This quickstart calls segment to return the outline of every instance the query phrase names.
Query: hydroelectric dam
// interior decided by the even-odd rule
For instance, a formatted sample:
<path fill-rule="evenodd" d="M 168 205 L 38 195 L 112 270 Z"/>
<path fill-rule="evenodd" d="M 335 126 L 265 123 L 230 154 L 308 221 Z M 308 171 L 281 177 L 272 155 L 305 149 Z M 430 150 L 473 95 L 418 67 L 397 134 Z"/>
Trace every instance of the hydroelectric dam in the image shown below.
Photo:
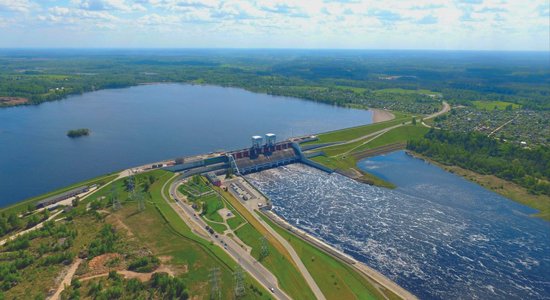
<path fill-rule="evenodd" d="M 302 163 L 329 173 L 334 171 L 310 159 L 312 157 L 323 154 L 321 152 L 313 153 L 307 155 L 303 153 L 300 144 L 309 141 L 316 140 L 316 136 L 299 137 L 277 142 L 276 135 L 272 133 L 267 133 L 264 137 L 257 135 L 251 137 L 251 146 L 248 148 L 224 152 L 219 152 L 196 156 L 179 158 L 161 163 L 151 165 L 150 168 L 161 168 L 169 171 L 182 173 L 185 177 L 197 174 L 210 173 L 221 175 L 229 172 L 238 175 L 244 175 L 293 163 Z"/>

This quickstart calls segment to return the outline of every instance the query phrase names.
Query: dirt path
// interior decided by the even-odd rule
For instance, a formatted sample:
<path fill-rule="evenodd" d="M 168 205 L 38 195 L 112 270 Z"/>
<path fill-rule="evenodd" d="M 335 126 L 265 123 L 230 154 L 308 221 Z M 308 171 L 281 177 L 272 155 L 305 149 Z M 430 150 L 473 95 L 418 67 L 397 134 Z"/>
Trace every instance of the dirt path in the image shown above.
<path fill-rule="evenodd" d="M 517 117 L 517 116 L 508 121 L 503 124 L 497 128 L 492 131 L 488 136 L 490 137 L 491 136 L 500 130 L 508 124 L 515 120 Z"/>
<path fill-rule="evenodd" d="M 44 223 L 53 219 L 59 215 L 64 210 L 60 210 L 52 215 L 47 219 L 31 228 L 25 230 L 17 233 L 5 239 L 0 241 L 0 247 L 9 241 L 10 241 L 22 235 L 35 230 L 42 228 Z"/>
<path fill-rule="evenodd" d="M 67 272 L 65 276 L 59 285 L 56 291 L 49 299 L 52 300 L 58 300 L 60 297 L 61 292 L 65 289 L 65 287 L 70 285 L 73 277 L 76 271 L 83 260 L 79 258 L 77 258 L 75 262 L 71 265 Z"/>
<path fill-rule="evenodd" d="M 172 276 L 176 275 L 173 271 L 166 266 L 160 266 L 157 270 L 147 273 L 140 273 L 127 270 L 117 270 L 116 272 L 121 275 L 126 279 L 131 279 L 135 278 L 141 281 L 141 282 L 145 282 L 150 280 L 153 274 L 158 273 L 166 273 Z M 97 278 L 109 276 L 109 272 L 105 272 L 103 273 L 94 275 L 80 278 L 79 281 L 86 281 Z"/>

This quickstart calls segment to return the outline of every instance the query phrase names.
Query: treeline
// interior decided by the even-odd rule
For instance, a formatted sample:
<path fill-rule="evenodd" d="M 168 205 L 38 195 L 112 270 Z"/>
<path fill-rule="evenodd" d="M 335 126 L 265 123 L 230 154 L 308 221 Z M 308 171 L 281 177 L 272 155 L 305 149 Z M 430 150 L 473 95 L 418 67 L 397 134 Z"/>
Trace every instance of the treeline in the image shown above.
<path fill-rule="evenodd" d="M 67 95 L 108 88 L 125 87 L 147 82 L 174 82 L 203 83 L 244 88 L 253 91 L 289 96 L 294 96 L 337 105 L 356 103 L 378 107 L 403 102 L 408 104 L 394 108 L 415 113 L 431 109 L 436 100 L 420 95 L 375 94 L 371 91 L 392 88 L 400 88 L 408 90 L 426 89 L 442 94 L 446 102 L 468 104 L 475 100 L 498 100 L 521 104 L 523 108 L 540 109 L 550 109 L 550 75 L 548 57 L 536 54 L 513 55 L 490 53 L 486 54 L 410 52 L 394 53 L 369 52 L 277 51 L 182 51 L 165 55 L 160 51 L 153 53 L 115 54 L 106 52 L 95 55 L 76 52 L 68 54 L 43 53 L 49 59 L 35 60 L 36 53 L 26 55 L 0 56 L 0 96 L 24 97 L 35 103 L 63 98 Z M 511 56 L 501 60 L 502 55 Z M 417 102 L 421 105 L 407 105 Z"/>
<path fill-rule="evenodd" d="M 419 153 L 444 164 L 455 165 L 483 174 L 490 174 L 506 180 L 514 182 L 524 187 L 534 194 L 541 194 L 550 195 L 550 148 L 542 146 L 530 149 L 511 143 L 506 143 L 479 133 L 461 133 L 437 130 L 430 130 L 423 139 L 412 140 L 407 143 L 407 149 Z"/>

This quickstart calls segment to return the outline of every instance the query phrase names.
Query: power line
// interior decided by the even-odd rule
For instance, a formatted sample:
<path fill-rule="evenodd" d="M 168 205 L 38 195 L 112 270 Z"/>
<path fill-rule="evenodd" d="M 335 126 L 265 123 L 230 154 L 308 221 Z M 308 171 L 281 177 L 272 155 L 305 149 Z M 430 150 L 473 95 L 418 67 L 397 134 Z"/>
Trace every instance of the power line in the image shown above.
<path fill-rule="evenodd" d="M 118 193 L 115 186 L 114 185 L 111 187 L 110 194 L 110 200 L 112 204 L 113 210 L 115 210 L 115 211 L 121 208 L 121 206 L 120 202 L 118 198 Z"/>
<path fill-rule="evenodd" d="M 220 277 L 220 268 L 218 267 L 214 267 L 210 269 L 209 280 L 210 278 L 211 289 L 211 293 L 210 298 L 214 300 L 215 299 L 219 300 L 220 298 L 221 300 L 221 291 L 220 284 L 221 286 Z"/>
<path fill-rule="evenodd" d="M 235 268 L 234 274 L 235 284 L 235 297 L 238 298 L 243 297 L 246 293 L 244 281 L 244 273 L 242 267 L 238 264 Z"/>

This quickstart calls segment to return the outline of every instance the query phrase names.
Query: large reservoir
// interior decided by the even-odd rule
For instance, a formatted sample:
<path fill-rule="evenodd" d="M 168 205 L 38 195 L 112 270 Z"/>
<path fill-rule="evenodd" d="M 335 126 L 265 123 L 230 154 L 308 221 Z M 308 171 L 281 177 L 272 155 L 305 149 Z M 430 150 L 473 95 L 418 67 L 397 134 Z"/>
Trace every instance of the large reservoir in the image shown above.
<path fill-rule="evenodd" d="M 349 109 L 292 98 L 252 93 L 241 89 L 173 84 L 157 84 L 110 90 L 103 90 L 70 97 L 62 101 L 50 102 L 39 105 L 0 109 L 0 207 L 17 201 L 96 176 L 134 166 L 165 159 L 222 150 L 231 150 L 249 145 L 250 135 L 275 132 L 280 138 L 326 131 L 371 123 L 371 111 Z M 67 129 L 90 128 L 91 136 L 72 139 L 66 136 Z"/>
<path fill-rule="evenodd" d="M 511 201 L 464 179 L 399 151 L 360 162 L 359 166 L 397 185 L 397 189 L 391 190 L 362 184 L 337 174 L 329 174 L 301 165 L 291 165 L 248 175 L 248 179 L 273 200 L 275 211 L 292 224 L 328 242 L 384 274 L 422 299 L 548 299 L 550 291 L 550 223 L 530 216 L 534 210 Z"/>

